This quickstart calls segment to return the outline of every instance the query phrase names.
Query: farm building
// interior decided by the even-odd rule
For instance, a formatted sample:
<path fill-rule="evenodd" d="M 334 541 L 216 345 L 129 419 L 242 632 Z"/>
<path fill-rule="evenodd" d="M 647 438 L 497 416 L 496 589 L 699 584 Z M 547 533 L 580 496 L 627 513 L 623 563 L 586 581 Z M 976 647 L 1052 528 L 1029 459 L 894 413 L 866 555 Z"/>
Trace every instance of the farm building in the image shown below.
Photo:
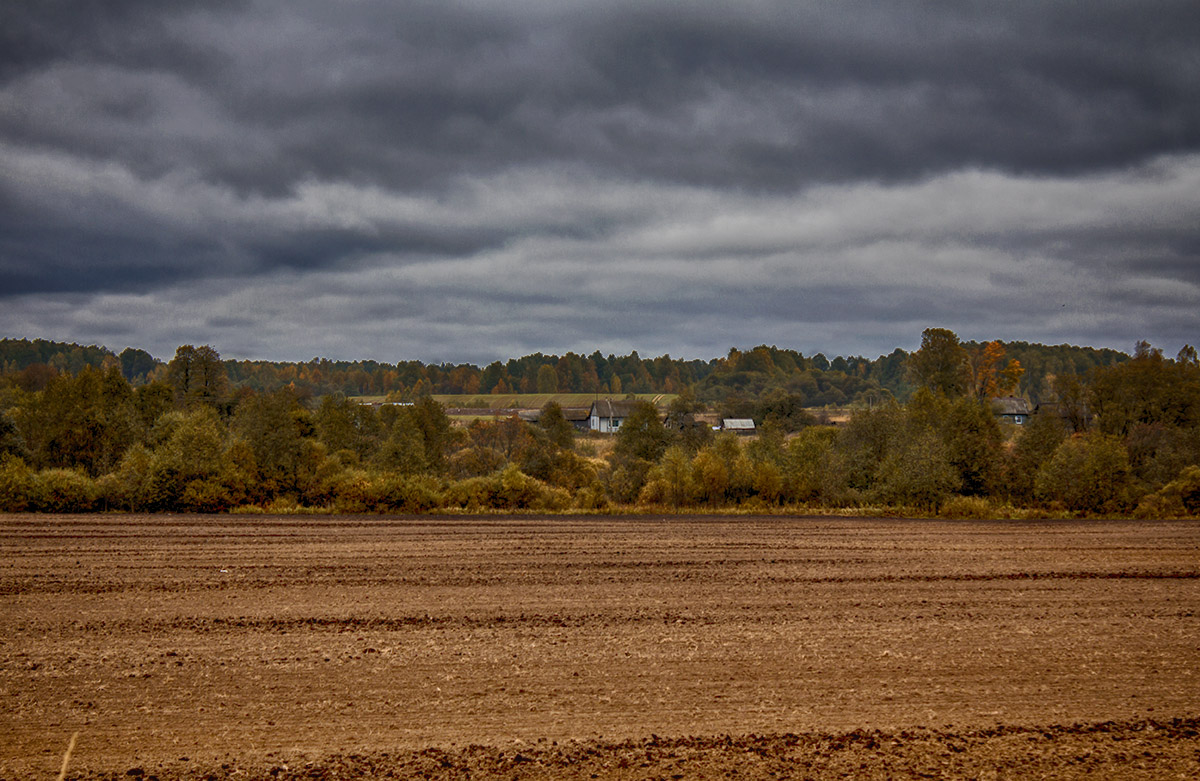
<path fill-rule="evenodd" d="M 755 425 L 753 419 L 744 419 L 728 418 L 722 420 L 721 429 L 724 431 L 731 432 L 742 435 L 751 435 L 755 433 Z"/>
<path fill-rule="evenodd" d="M 1019 425 L 1023 425 L 1028 422 L 1032 412 L 1028 401 L 1018 397 L 1000 397 L 992 400 L 993 411 L 1002 421 Z"/>
<path fill-rule="evenodd" d="M 565 419 L 579 432 L 587 432 L 590 428 L 590 418 L 591 410 L 587 408 L 564 407 L 562 411 Z"/>
<path fill-rule="evenodd" d="M 668 414 L 664 424 L 667 429 L 673 431 L 706 430 L 720 430 L 720 420 L 717 413 L 679 413 L 677 414 Z"/>
<path fill-rule="evenodd" d="M 619 431 L 621 425 L 633 412 L 637 408 L 638 402 L 630 400 L 621 400 L 615 401 L 607 399 L 594 401 L 589 412 L 589 430 L 604 433 L 614 433 Z"/>
<path fill-rule="evenodd" d="M 589 432 L 590 408 L 572 407 L 562 407 L 563 418 L 578 432 Z M 517 415 L 527 423 L 536 424 L 541 420 L 542 409 L 532 409 L 530 410 L 520 410 Z"/>

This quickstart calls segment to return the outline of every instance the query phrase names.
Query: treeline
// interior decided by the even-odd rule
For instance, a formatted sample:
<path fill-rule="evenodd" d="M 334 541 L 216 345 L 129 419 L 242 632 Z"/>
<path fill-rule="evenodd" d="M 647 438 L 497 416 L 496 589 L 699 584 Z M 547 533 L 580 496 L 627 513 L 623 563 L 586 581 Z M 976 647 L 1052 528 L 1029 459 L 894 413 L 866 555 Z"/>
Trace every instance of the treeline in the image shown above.
<path fill-rule="evenodd" d="M 690 388 L 701 401 L 731 409 L 768 397 L 785 398 L 787 406 L 814 407 L 861 405 L 871 406 L 886 398 L 907 401 L 915 389 L 906 372 L 909 354 L 899 349 L 879 358 L 807 356 L 793 350 L 762 346 L 746 350 L 733 349 L 724 357 L 706 361 L 674 359 L 670 355 L 643 359 L 636 351 L 626 356 L 568 353 L 561 356 L 537 353 L 481 367 L 468 364 L 425 364 L 416 360 L 396 363 L 315 359 L 307 362 L 223 361 L 229 385 L 267 393 L 287 386 L 304 399 L 339 393 L 350 396 L 375 395 L 410 401 L 430 394 L 594 393 L 619 396 L 628 393 L 677 393 Z M 0 375 L 28 390 L 41 390 L 54 375 L 78 373 L 85 366 L 102 369 L 117 365 L 128 382 L 138 385 L 165 379 L 167 366 L 142 349 L 127 348 L 117 355 L 106 348 L 35 340 L 0 339 Z M 1035 402 L 1047 397 L 1053 376 L 1085 374 L 1095 368 L 1115 365 L 1129 358 L 1122 352 L 1064 345 L 1051 346 L 1015 342 L 1002 345 L 1010 358 L 1018 361 L 1025 371 L 1013 391 Z M 987 345 L 967 342 L 963 347 L 980 354 Z"/>
<path fill-rule="evenodd" d="M 997 342 L 979 348 L 942 329 L 930 329 L 900 369 L 915 390 L 906 404 L 883 396 L 837 428 L 789 418 L 778 408 L 766 414 L 758 436 L 747 440 L 687 423 L 705 404 L 685 391 L 663 417 L 652 405 L 642 402 L 613 439 L 577 435 L 556 406 L 549 404 L 536 425 L 512 418 L 454 426 L 439 403 L 424 395 L 409 405 L 365 406 L 336 393 L 312 401 L 290 385 L 266 392 L 234 384 L 217 352 L 209 347 L 182 347 L 156 378 L 135 386 L 117 364 L 54 375 L 39 389 L 26 389 L 12 375 L 0 380 L 0 511 L 223 511 L 239 509 L 414 513 L 441 510 L 623 511 L 628 509 L 737 510 L 872 508 L 889 512 L 980 516 L 1123 514 L 1169 516 L 1200 513 L 1200 363 L 1190 346 L 1172 360 L 1143 342 L 1127 362 L 1054 377 L 1040 410 L 1024 428 L 1000 423 L 990 397 L 1015 389 L 1023 369 Z"/>

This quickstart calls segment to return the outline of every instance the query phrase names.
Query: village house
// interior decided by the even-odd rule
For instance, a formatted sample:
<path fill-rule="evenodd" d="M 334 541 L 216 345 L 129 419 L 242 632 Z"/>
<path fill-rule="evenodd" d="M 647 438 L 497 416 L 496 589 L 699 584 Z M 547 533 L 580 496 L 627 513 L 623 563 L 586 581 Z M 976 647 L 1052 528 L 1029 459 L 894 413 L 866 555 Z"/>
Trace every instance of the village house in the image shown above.
<path fill-rule="evenodd" d="M 1033 412 L 1028 401 L 1019 397 L 999 397 L 992 400 L 993 411 L 1002 421 L 1018 425 L 1026 424 Z"/>
<path fill-rule="evenodd" d="M 601 433 L 615 433 L 619 431 L 622 424 L 634 411 L 640 403 L 634 400 L 618 400 L 604 399 L 593 402 L 589 412 L 589 430 Z"/>

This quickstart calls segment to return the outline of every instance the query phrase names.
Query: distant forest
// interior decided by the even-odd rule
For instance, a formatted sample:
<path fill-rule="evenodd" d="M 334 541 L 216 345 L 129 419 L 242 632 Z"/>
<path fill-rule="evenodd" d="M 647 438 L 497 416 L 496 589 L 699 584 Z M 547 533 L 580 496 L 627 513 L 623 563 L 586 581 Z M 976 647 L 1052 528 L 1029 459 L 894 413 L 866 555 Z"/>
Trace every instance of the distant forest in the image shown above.
<path fill-rule="evenodd" d="M 1012 518 L 1131 514 L 1144 517 L 1200 516 L 1200 357 L 1187 345 L 1172 359 L 1143 341 L 1130 354 L 1079 347 L 961 342 L 951 330 L 926 328 L 920 350 L 877 358 L 827 358 L 761 346 L 705 362 L 631 356 L 534 355 L 484 367 L 313 360 L 307 363 L 224 361 L 213 346 L 181 345 L 167 364 L 136 348 L 120 352 L 45 341 L 0 341 L 0 512 L 493 512 L 828 511 Z M 660 405 L 634 400 L 616 434 L 578 433 L 556 401 L 546 401 L 535 424 L 513 414 L 454 420 L 433 394 L 492 393 L 662 393 Z M 714 409 L 724 417 L 754 419 L 755 436 L 715 433 L 705 419 Z M 412 403 L 374 406 L 351 396 L 387 396 Z M 1021 421 L 1006 418 L 1011 407 L 1024 409 Z M 825 414 L 824 405 L 848 408 L 842 415 Z"/>
<path fill-rule="evenodd" d="M 405 400 L 440 394 L 589 393 L 616 396 L 632 393 L 678 393 L 687 389 L 700 401 L 715 405 L 732 405 L 782 395 L 805 407 L 873 405 L 886 398 L 906 403 L 916 388 L 906 369 L 910 354 L 900 349 L 878 358 L 809 356 L 772 346 L 760 346 L 749 349 L 731 349 L 726 356 L 707 360 L 682 360 L 666 355 L 645 359 L 635 351 L 625 356 L 567 353 L 561 356 L 536 353 L 481 367 L 469 364 L 427 364 L 420 362 L 334 361 L 316 358 L 306 362 L 223 360 L 229 386 L 264 393 L 287 387 L 305 399 L 338 393 L 348 396 L 376 395 Z M 99 369 L 118 365 L 124 377 L 135 387 L 167 377 L 167 363 L 133 346 L 117 354 L 106 348 L 43 340 L 5 339 L 0 340 L 0 376 L 9 377 L 26 390 L 39 390 L 56 374 L 76 374 L 86 366 Z M 1005 361 L 1016 361 L 1023 371 L 1010 391 L 1036 404 L 1050 397 L 1050 383 L 1058 376 L 1084 376 L 1096 368 L 1111 367 L 1129 360 L 1130 356 L 1119 351 L 1067 345 L 1050 346 L 1023 342 L 961 343 L 972 358 L 982 358 L 988 345 L 1002 345 Z"/>

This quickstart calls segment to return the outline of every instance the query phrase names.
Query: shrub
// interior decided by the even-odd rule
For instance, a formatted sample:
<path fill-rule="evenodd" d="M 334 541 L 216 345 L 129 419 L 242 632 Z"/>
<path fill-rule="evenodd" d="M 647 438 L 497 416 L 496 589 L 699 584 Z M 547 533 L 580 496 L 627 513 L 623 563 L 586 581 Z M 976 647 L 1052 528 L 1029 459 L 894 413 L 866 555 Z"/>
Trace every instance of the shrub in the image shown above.
<path fill-rule="evenodd" d="M 604 486 L 597 482 L 581 488 L 575 492 L 572 505 L 575 509 L 589 511 L 602 511 L 608 509 L 609 503 Z"/>
<path fill-rule="evenodd" d="M 369 489 L 374 511 L 379 512 L 408 513 L 420 513 L 427 512 L 439 506 L 442 498 L 435 480 L 429 477 L 413 476 L 406 476 L 396 473 L 380 475 L 370 482 Z"/>
<path fill-rule="evenodd" d="M 502 452 L 494 448 L 485 446 L 475 446 L 463 449 L 453 454 L 448 460 L 448 472 L 455 479 L 464 479 L 483 476 L 496 472 L 504 466 L 507 460 Z"/>
<path fill-rule="evenodd" d="M 544 483 L 523 473 L 514 465 L 510 465 L 501 472 L 482 477 L 470 478 L 452 483 L 445 490 L 443 505 L 460 507 L 471 510 L 519 510 L 524 509 L 547 510 L 563 510 L 571 505 L 571 493 L 565 490 L 548 486 Z"/>
<path fill-rule="evenodd" d="M 1182 504 L 1187 512 L 1194 515 L 1200 514 L 1200 466 L 1192 465 L 1184 468 L 1176 479 L 1164 487 L 1163 491 L 1168 494 L 1178 496 Z"/>
<path fill-rule="evenodd" d="M 95 509 L 95 486 L 85 473 L 77 470 L 56 468 L 44 470 L 35 476 L 30 509 L 40 512 L 57 513 L 90 512 Z"/>
<path fill-rule="evenodd" d="M 1133 515 L 1140 519 L 1158 519 L 1179 517 L 1188 514 L 1179 496 L 1169 496 L 1159 492 L 1141 497 Z"/>
<path fill-rule="evenodd" d="M 995 517 L 996 513 L 989 501 L 982 497 L 953 496 L 942 503 L 939 515 L 944 518 L 961 519 L 974 519 L 983 520 Z"/>
<path fill-rule="evenodd" d="M 34 474 L 21 458 L 10 456 L 0 458 L 0 511 L 9 512 L 20 512 L 28 509 L 34 492 Z"/>
<path fill-rule="evenodd" d="M 1036 495 L 1039 500 L 1052 506 L 1057 503 L 1072 512 L 1081 513 L 1111 512 L 1120 510 L 1127 503 L 1130 486 L 1130 467 L 1124 445 L 1114 437 L 1099 433 L 1074 435 L 1060 444 L 1051 457 L 1038 471 L 1036 482 Z"/>
<path fill-rule="evenodd" d="M 332 501 L 336 511 L 344 513 L 361 513 L 374 511 L 374 502 L 370 477 L 364 470 L 350 469 L 342 473 L 335 482 L 332 493 Z"/>
<path fill-rule="evenodd" d="M 184 512 L 215 513 L 225 511 L 235 504 L 226 486 L 214 479 L 195 479 L 186 484 L 177 504 L 177 509 Z"/>
<path fill-rule="evenodd" d="M 1183 468 L 1176 478 L 1155 493 L 1142 497 L 1137 507 L 1136 516 L 1143 518 L 1158 518 L 1200 514 L 1200 466 L 1193 465 Z"/>

